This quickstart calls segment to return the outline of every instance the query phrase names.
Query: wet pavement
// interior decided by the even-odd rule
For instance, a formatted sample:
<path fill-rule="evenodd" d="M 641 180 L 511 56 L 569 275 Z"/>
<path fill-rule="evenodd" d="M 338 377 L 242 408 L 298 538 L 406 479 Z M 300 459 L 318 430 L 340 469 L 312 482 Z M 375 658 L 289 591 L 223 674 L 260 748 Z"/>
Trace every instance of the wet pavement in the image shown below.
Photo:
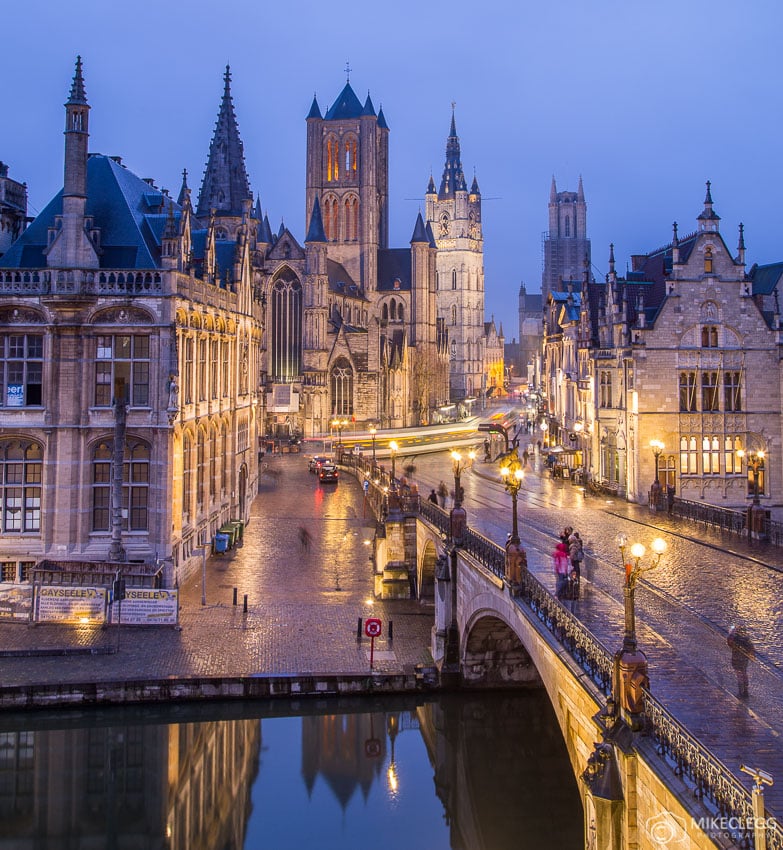
<path fill-rule="evenodd" d="M 375 615 L 383 621 L 383 634 L 376 639 L 373 669 L 382 673 L 411 672 L 418 663 L 432 663 L 428 650 L 434 609 L 413 600 L 372 602 L 373 584 L 368 542 L 374 535 L 374 520 L 362 516 L 361 487 L 349 476 L 343 476 L 337 484 L 321 485 L 307 469 L 307 454 L 296 454 L 271 459 L 241 544 L 223 556 L 215 555 L 207 561 L 206 604 L 202 605 L 201 569 L 197 569 L 180 588 L 180 631 L 172 627 L 134 627 L 84 628 L 51 624 L 0 624 L 0 650 L 96 648 L 108 654 L 22 657 L 0 657 L 0 685 L 61 682 L 72 683 L 174 677 L 326 673 L 360 673 L 369 671 L 369 638 L 357 641 L 357 619 Z M 300 529 L 307 529 L 310 540 L 300 541 Z M 393 640 L 389 642 L 389 623 L 393 623 Z M 237 591 L 237 606 L 233 605 L 234 587 Z"/>

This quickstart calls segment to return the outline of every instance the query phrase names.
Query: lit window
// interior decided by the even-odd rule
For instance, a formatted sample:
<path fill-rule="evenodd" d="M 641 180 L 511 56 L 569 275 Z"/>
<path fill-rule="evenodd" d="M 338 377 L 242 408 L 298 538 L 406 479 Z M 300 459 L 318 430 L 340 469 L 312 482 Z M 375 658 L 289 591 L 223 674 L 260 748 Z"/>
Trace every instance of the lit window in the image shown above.
<path fill-rule="evenodd" d="M 680 470 L 682 475 L 692 475 L 697 473 L 697 441 L 695 436 L 681 436 L 680 441 Z"/>
<path fill-rule="evenodd" d="M 0 484 L 2 520 L 2 531 L 10 533 L 39 532 L 41 512 L 42 448 L 36 443 L 25 443 L 18 441 L 2 441 L 0 445 L 0 473 L 2 477 Z"/>
<path fill-rule="evenodd" d="M 149 335 L 118 335 L 114 336 L 101 336 L 97 337 L 95 391 L 95 406 L 112 406 L 119 381 L 124 389 L 125 400 L 130 406 L 145 407 L 149 405 L 150 355 Z"/>
<path fill-rule="evenodd" d="M 43 335 L 25 334 L 1 334 L 0 339 L 0 382 L 0 407 L 42 406 L 43 340 Z"/>
<path fill-rule="evenodd" d="M 148 527 L 149 469 L 150 463 L 150 450 L 148 445 L 138 441 L 126 440 L 124 452 L 122 491 L 122 529 L 133 531 L 145 531 Z M 109 441 L 98 444 L 93 453 L 93 508 L 92 531 L 110 531 L 111 513 L 111 474 L 113 450 L 113 443 Z"/>

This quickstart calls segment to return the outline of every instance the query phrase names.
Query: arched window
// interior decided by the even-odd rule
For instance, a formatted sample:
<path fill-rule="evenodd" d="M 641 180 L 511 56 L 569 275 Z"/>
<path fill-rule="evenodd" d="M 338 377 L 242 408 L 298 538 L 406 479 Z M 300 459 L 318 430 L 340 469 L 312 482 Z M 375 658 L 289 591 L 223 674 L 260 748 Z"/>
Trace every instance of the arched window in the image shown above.
<path fill-rule="evenodd" d="M 209 468 L 209 493 L 210 499 L 214 500 L 216 495 L 217 481 L 218 445 L 218 441 L 217 428 L 213 427 L 210 433 Z"/>
<path fill-rule="evenodd" d="M 570 216 L 565 216 L 564 226 L 565 228 L 565 235 L 566 237 L 570 237 Z"/>
<path fill-rule="evenodd" d="M 191 511 L 192 475 L 192 449 L 190 435 L 186 432 L 183 436 L 183 469 L 182 492 L 182 502 L 183 519 L 186 524 L 189 519 Z"/>
<path fill-rule="evenodd" d="M 389 315 L 388 304 L 384 302 L 382 309 L 382 322 L 387 323 L 389 319 Z"/>
<path fill-rule="evenodd" d="M 220 464 L 220 485 L 221 493 L 225 494 L 227 490 L 227 477 L 228 465 L 227 461 L 226 430 L 225 425 L 222 425 L 220 431 L 220 455 L 221 459 Z"/>
<path fill-rule="evenodd" d="M 705 250 L 704 261 L 704 270 L 705 274 L 711 274 L 713 271 L 713 259 L 712 248 L 708 245 Z"/>
<path fill-rule="evenodd" d="M 390 303 L 390 317 L 391 321 L 395 321 L 396 319 L 397 303 L 395 299 L 392 299 Z"/>
<path fill-rule="evenodd" d="M 356 241 L 358 238 L 358 199 L 350 197 L 345 200 L 344 207 L 344 225 L 343 229 L 345 241 Z"/>
<path fill-rule="evenodd" d="M 42 449 L 37 443 L 18 441 L 2 441 L 0 445 L 1 500 L 2 522 L 2 533 L 40 532 L 42 467 Z"/>
<path fill-rule="evenodd" d="M 277 382 L 290 383 L 297 379 L 301 373 L 302 327 L 302 287 L 290 270 L 284 270 L 272 286 L 271 323 L 271 365 L 272 379 Z"/>
<path fill-rule="evenodd" d="M 706 326 L 706 325 L 702 327 L 702 347 L 714 348 L 718 347 L 718 327 L 713 325 Z"/>
<path fill-rule="evenodd" d="M 123 463 L 122 486 L 122 530 L 146 531 L 148 527 L 150 448 L 148 444 L 129 437 L 125 442 Z M 100 443 L 94 449 L 92 458 L 93 478 L 93 498 L 92 531 L 109 531 L 111 527 L 111 476 L 114 441 L 108 440 Z"/>
<path fill-rule="evenodd" d="M 403 306 L 401 302 L 398 306 L 397 314 L 397 318 L 398 322 L 402 322 L 404 318 L 403 310 Z"/>
<path fill-rule="evenodd" d="M 206 437 L 203 429 L 199 428 L 197 434 L 197 448 L 196 453 L 197 457 L 196 464 L 196 492 L 197 510 L 201 511 L 204 507 L 205 484 L 206 470 Z"/>
<path fill-rule="evenodd" d="M 339 358 L 332 368 L 330 376 L 331 402 L 331 415 L 336 416 L 353 415 L 353 370 L 348 360 L 344 358 Z"/>
<path fill-rule="evenodd" d="M 456 270 L 452 270 L 451 278 L 452 282 L 452 290 L 456 290 L 457 288 L 457 274 Z"/>
<path fill-rule="evenodd" d="M 457 322 L 457 307 L 456 305 L 452 305 L 451 310 L 451 324 L 456 326 Z"/>

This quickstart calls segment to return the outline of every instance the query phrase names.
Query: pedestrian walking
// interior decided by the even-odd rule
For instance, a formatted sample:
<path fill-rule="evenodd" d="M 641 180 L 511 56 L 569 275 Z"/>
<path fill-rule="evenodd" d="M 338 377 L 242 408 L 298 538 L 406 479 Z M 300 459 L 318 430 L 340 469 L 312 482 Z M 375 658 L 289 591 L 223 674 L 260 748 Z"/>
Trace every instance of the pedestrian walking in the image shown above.
<path fill-rule="evenodd" d="M 580 596 L 580 578 L 579 574 L 576 570 L 572 570 L 568 577 L 566 586 L 564 596 L 570 603 L 570 610 L 573 612 L 575 608 L 575 602 L 579 600 Z"/>
<path fill-rule="evenodd" d="M 736 674 L 738 687 L 738 697 L 747 698 L 749 694 L 749 685 L 747 669 L 750 660 L 755 657 L 755 648 L 744 625 L 740 624 L 731 627 L 727 639 L 727 643 L 731 650 L 731 665 Z"/>
<path fill-rule="evenodd" d="M 436 492 L 435 489 L 432 489 L 428 497 L 428 501 L 436 505 L 438 505 L 438 497 Z"/>
<path fill-rule="evenodd" d="M 572 569 L 576 574 L 579 579 L 581 576 L 581 563 L 584 557 L 583 544 L 580 536 L 578 532 L 574 531 L 569 538 L 569 555 Z"/>
<path fill-rule="evenodd" d="M 565 543 L 559 542 L 553 554 L 554 568 L 556 583 L 556 589 L 555 594 L 558 599 L 563 600 L 565 596 L 570 568 L 568 548 Z"/>
<path fill-rule="evenodd" d="M 448 495 L 448 489 L 444 481 L 442 479 L 438 486 L 437 490 L 437 494 L 440 498 L 442 507 L 445 507 L 447 495 Z"/>
<path fill-rule="evenodd" d="M 669 485 L 667 488 L 667 511 L 670 516 L 673 514 L 673 510 L 675 498 L 675 490 L 674 486 Z"/>
<path fill-rule="evenodd" d="M 303 526 L 299 526 L 299 538 L 301 550 L 304 552 L 309 552 L 312 539 L 311 535 L 307 528 Z"/>
<path fill-rule="evenodd" d="M 489 439 L 485 439 L 483 444 L 484 452 L 484 460 L 487 462 L 491 460 L 491 447 Z"/>

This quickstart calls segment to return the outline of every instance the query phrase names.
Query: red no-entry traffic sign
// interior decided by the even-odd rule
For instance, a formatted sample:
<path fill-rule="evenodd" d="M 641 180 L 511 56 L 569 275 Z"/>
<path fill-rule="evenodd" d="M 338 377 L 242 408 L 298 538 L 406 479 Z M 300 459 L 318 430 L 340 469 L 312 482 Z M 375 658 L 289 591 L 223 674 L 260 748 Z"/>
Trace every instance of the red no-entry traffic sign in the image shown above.
<path fill-rule="evenodd" d="M 372 638 L 380 636 L 382 629 L 382 623 L 380 619 L 376 618 L 368 618 L 365 622 L 365 635 Z"/>

